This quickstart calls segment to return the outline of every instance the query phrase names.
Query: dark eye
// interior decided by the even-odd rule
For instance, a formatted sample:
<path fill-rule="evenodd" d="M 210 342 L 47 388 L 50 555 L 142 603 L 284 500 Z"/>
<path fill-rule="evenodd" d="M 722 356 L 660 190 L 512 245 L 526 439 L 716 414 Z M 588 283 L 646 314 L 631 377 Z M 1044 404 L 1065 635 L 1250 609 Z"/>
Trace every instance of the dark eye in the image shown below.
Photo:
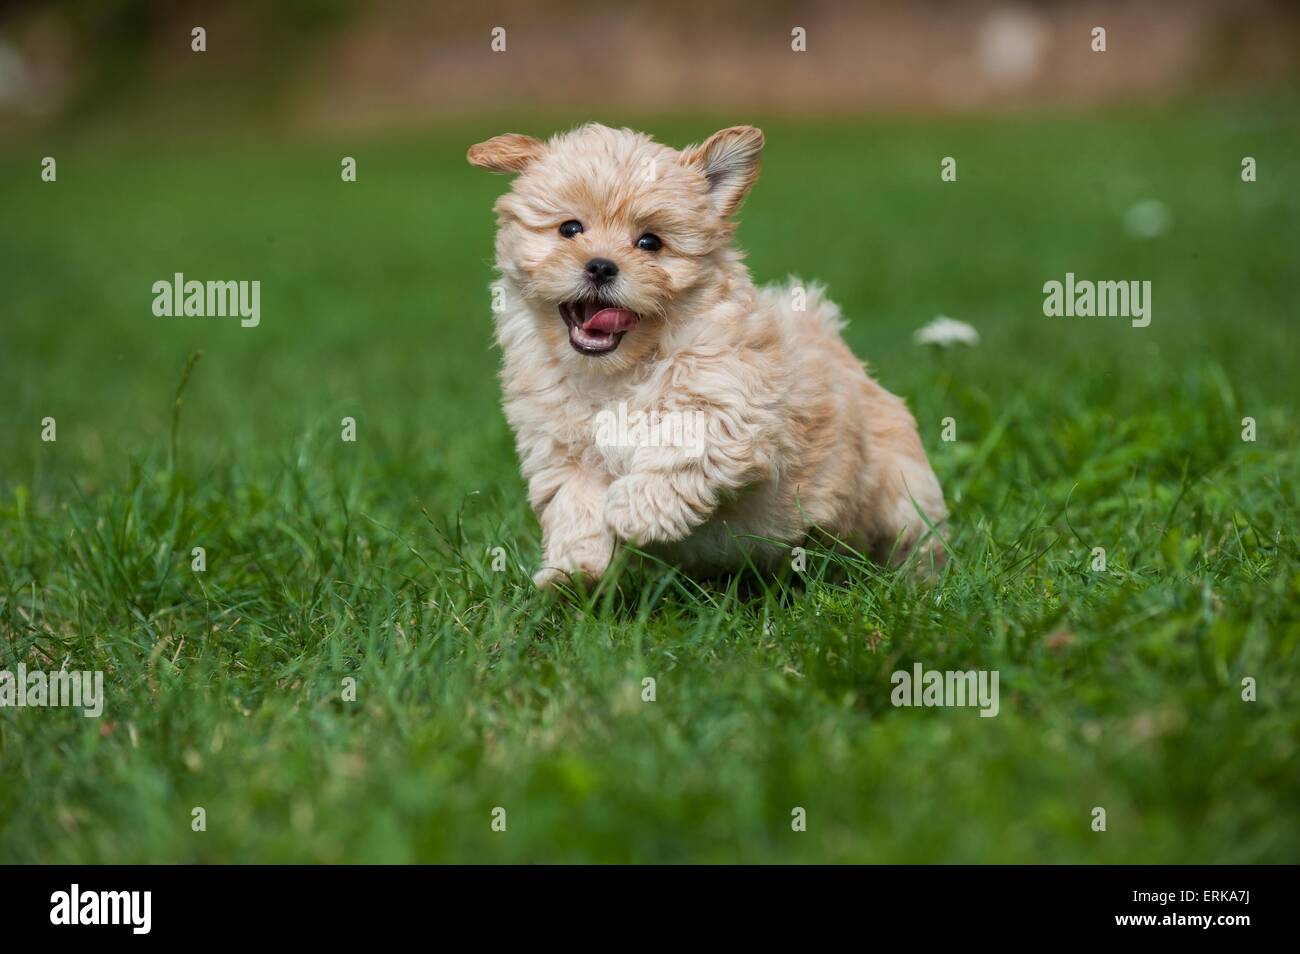
<path fill-rule="evenodd" d="M 583 232 L 585 227 L 577 220 L 570 220 L 563 223 L 559 226 L 559 233 L 566 238 L 571 238 Z"/>
<path fill-rule="evenodd" d="M 646 251 L 653 252 L 662 249 L 662 243 L 658 236 L 651 233 L 646 233 L 639 238 L 636 243 L 636 248 Z"/>

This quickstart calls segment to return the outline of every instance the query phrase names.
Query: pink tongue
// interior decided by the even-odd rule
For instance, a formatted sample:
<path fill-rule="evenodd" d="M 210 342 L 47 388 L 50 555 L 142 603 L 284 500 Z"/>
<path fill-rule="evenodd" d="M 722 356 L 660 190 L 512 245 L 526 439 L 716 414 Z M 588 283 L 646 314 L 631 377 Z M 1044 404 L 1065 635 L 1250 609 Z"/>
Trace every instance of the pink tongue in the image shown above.
<path fill-rule="evenodd" d="M 636 326 L 639 322 L 639 318 L 636 313 L 626 309 L 618 308 L 604 308 L 585 320 L 581 326 L 583 331 L 590 332 L 614 333 L 628 330 Z"/>

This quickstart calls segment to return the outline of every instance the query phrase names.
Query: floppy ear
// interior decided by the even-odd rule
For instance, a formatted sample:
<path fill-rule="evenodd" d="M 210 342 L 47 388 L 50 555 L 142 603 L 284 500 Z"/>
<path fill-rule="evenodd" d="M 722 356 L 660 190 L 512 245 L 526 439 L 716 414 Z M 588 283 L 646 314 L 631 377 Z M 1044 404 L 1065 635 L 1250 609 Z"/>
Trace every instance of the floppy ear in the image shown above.
<path fill-rule="evenodd" d="M 683 150 L 681 161 L 700 170 L 709 182 L 710 197 L 721 216 L 728 216 L 734 212 L 757 178 L 760 164 L 760 155 L 764 140 L 762 131 L 752 126 L 736 126 L 719 131 L 699 146 L 690 146 Z"/>
<path fill-rule="evenodd" d="M 467 159 L 471 165 L 502 173 L 520 172 L 541 155 L 544 147 L 542 142 L 532 137 L 519 134 L 505 134 L 474 145 L 468 150 Z"/>

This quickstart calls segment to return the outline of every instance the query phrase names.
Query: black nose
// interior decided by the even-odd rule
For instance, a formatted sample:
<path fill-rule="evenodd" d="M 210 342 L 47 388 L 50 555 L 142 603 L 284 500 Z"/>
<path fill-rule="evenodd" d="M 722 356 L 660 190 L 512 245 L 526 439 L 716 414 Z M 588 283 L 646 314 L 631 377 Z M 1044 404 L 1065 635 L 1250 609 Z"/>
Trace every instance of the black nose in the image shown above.
<path fill-rule="evenodd" d="M 585 268 L 590 280 L 597 285 L 602 285 L 611 281 L 617 276 L 619 269 L 614 261 L 603 258 L 596 258 L 587 262 Z"/>

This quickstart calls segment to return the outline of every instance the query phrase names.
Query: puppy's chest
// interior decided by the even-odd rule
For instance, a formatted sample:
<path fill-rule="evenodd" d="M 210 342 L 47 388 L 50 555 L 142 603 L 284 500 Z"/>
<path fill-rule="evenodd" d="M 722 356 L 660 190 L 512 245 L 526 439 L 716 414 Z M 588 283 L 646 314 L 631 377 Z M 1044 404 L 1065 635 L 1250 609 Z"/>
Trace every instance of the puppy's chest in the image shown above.
<path fill-rule="evenodd" d="M 603 402 L 570 402 L 566 408 L 563 441 L 585 468 L 619 477 L 631 472 L 638 455 L 661 445 L 664 436 L 663 415 L 644 404 L 625 400 L 612 400 Z"/>
<path fill-rule="evenodd" d="M 631 472 L 634 457 L 639 448 L 645 445 L 643 421 L 649 417 L 648 412 L 639 406 L 625 401 L 613 401 L 592 406 L 584 417 L 582 426 L 577 438 L 585 466 L 619 477 Z"/>
<path fill-rule="evenodd" d="M 507 402 L 507 413 L 516 429 L 522 445 L 540 449 L 548 456 L 561 452 L 578 460 L 582 467 L 617 478 L 632 472 L 637 461 L 645 461 L 645 455 L 699 440 L 703 432 L 702 422 L 693 419 L 682 421 L 683 414 L 661 411 L 663 403 L 660 395 L 637 389 L 620 389 L 615 394 L 597 395 L 556 388 L 540 401 L 535 397 Z"/>

